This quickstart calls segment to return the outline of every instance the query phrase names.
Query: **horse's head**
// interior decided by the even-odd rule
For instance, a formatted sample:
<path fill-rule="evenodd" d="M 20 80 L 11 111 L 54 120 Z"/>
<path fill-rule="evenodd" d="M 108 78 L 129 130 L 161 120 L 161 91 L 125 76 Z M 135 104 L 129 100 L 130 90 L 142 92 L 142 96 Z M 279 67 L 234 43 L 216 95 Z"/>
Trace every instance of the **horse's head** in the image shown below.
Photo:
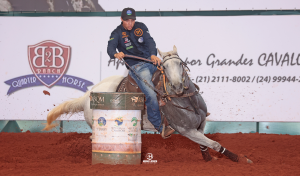
<path fill-rule="evenodd" d="M 183 92 L 183 87 L 184 79 L 183 74 L 184 72 L 182 64 L 183 64 L 181 59 L 180 59 L 178 55 L 176 46 L 174 46 L 173 49 L 173 51 L 166 52 L 162 52 L 158 49 L 159 54 L 163 59 L 163 63 L 162 65 L 164 69 L 164 71 L 170 84 L 169 85 L 174 92 L 178 95 L 182 94 Z"/>

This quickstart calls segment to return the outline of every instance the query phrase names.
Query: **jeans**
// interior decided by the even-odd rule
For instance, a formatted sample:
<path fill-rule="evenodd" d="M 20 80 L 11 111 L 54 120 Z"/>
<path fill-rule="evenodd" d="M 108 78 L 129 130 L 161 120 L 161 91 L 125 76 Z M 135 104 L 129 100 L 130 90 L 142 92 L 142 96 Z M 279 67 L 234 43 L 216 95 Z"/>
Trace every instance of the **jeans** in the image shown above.
<path fill-rule="evenodd" d="M 139 87 L 145 95 L 146 99 L 145 103 L 147 107 L 147 111 L 148 119 L 154 126 L 157 131 L 162 132 L 162 125 L 159 130 L 159 128 L 161 121 L 161 117 L 159 109 L 159 107 L 157 99 L 156 92 L 143 82 L 143 80 L 146 80 L 150 85 L 154 87 L 152 80 L 152 76 L 157 69 L 157 67 L 151 63 L 144 62 L 140 62 L 137 64 L 133 65 L 129 71 L 129 75 L 135 80 Z M 135 74 L 136 73 L 142 80 L 139 79 Z M 132 68 L 135 72 L 135 73 L 131 70 Z"/>

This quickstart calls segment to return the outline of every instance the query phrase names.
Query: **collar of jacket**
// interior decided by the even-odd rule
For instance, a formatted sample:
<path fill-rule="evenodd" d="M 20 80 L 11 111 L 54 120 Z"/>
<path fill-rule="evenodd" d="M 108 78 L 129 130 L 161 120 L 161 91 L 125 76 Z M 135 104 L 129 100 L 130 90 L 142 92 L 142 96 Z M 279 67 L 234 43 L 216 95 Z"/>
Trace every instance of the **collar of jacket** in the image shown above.
<path fill-rule="evenodd" d="M 123 27 L 123 23 L 122 21 L 120 25 L 122 30 L 125 30 L 129 32 L 130 31 L 131 31 L 135 28 L 136 24 L 135 23 L 132 29 L 132 30 L 128 30 Z"/>

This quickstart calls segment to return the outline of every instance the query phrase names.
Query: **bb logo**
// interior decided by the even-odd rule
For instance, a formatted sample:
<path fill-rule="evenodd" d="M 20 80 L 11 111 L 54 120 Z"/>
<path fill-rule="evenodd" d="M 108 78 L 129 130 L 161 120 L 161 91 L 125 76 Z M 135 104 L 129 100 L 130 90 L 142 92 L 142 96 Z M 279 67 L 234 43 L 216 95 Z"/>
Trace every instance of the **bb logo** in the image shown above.
<path fill-rule="evenodd" d="M 88 86 L 93 85 L 93 83 L 87 80 L 77 77 L 65 74 L 69 66 L 71 55 L 71 47 L 59 43 L 55 41 L 47 40 L 34 45 L 28 45 L 28 62 L 33 74 L 18 77 L 5 81 L 6 84 L 11 85 L 7 93 L 9 95 L 14 92 L 21 89 L 29 87 L 36 86 L 44 85 L 49 88 L 55 85 L 57 85 L 74 88 L 86 92 Z"/>
<path fill-rule="evenodd" d="M 139 37 L 143 35 L 143 30 L 139 28 L 137 28 L 136 30 L 135 28 L 134 34 Z"/>
<path fill-rule="evenodd" d="M 30 66 L 32 71 L 35 75 L 45 86 L 50 87 L 54 85 L 63 75 L 66 71 L 69 65 L 71 50 L 70 46 L 66 46 L 54 41 L 44 41 L 42 42 L 37 44 L 28 46 L 28 58 Z"/>

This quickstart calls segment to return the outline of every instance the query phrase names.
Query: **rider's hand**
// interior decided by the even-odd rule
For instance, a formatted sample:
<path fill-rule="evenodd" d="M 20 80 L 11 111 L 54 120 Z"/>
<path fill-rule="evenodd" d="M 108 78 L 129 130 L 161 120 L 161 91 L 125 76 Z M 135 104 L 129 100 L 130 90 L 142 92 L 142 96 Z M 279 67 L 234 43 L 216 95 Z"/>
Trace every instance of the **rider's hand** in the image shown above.
<path fill-rule="evenodd" d="M 119 52 L 119 53 L 114 54 L 114 57 L 119 59 L 121 62 L 124 57 L 125 56 L 123 52 Z"/>
<path fill-rule="evenodd" d="M 154 64 L 154 65 L 158 64 L 160 67 L 161 62 L 161 58 L 160 60 L 157 56 L 154 55 L 151 55 L 151 60 Z"/>

